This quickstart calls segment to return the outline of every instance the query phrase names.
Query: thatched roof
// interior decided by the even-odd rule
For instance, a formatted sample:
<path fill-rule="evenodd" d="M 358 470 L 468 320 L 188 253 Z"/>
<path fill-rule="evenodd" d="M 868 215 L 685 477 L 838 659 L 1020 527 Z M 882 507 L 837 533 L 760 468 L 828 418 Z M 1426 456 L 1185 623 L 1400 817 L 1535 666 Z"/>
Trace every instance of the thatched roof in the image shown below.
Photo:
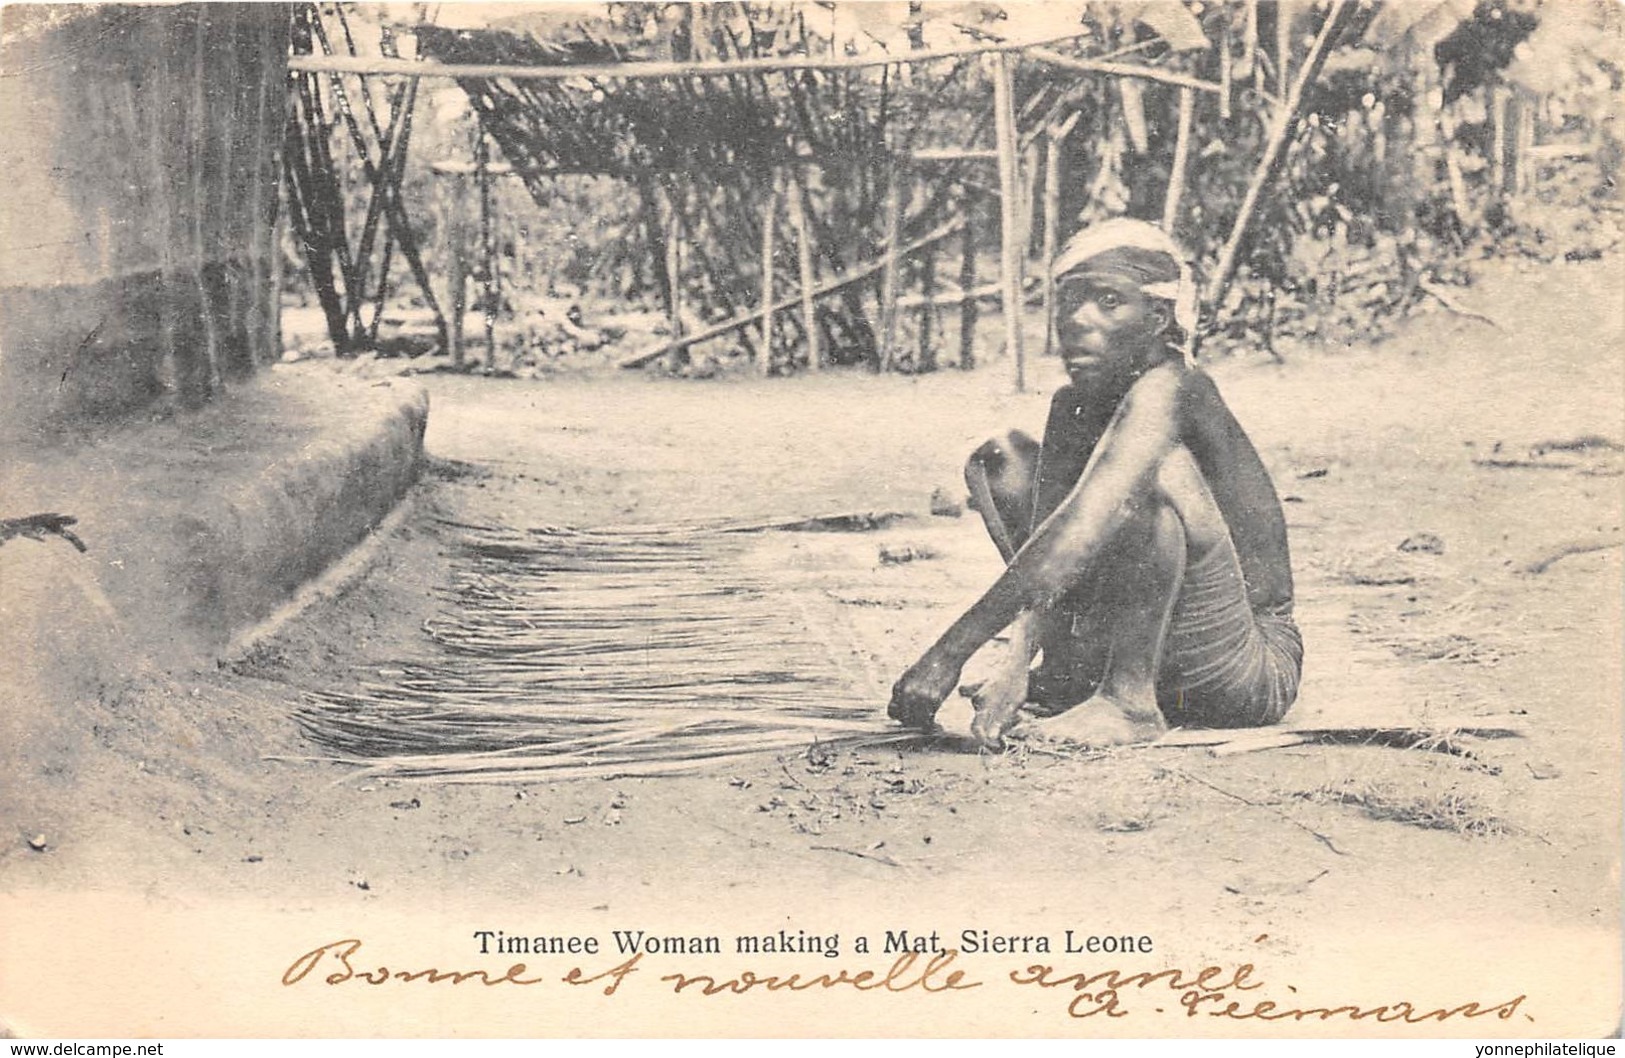
<path fill-rule="evenodd" d="M 630 178 L 645 178 L 652 172 L 700 173 L 723 168 L 770 166 L 789 159 L 792 150 L 785 132 L 787 98 L 743 79 L 616 80 L 584 77 L 578 81 L 521 81 L 486 79 L 460 81 L 484 124 L 523 174 L 590 172 Z M 639 61 L 641 57 L 622 45 L 585 36 L 565 41 L 542 41 L 524 34 L 500 30 L 452 30 L 426 26 L 416 30 L 421 54 L 443 63 L 582 66 Z"/>

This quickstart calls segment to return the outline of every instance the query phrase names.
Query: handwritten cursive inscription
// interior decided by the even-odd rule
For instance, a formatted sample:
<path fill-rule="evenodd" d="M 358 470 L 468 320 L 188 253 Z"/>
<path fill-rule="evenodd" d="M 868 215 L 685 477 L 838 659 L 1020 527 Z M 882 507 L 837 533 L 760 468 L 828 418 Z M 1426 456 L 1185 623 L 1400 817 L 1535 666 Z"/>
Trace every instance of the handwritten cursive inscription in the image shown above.
<path fill-rule="evenodd" d="M 488 970 L 444 971 L 433 968 L 413 971 L 399 970 L 394 972 L 383 966 L 370 970 L 358 970 L 351 961 L 363 947 L 361 940 L 352 938 L 328 943 L 299 956 L 284 973 L 281 980 L 284 986 L 291 986 L 299 983 L 325 962 L 337 965 L 324 979 L 327 985 L 338 985 L 354 981 L 380 986 L 392 980 L 406 982 L 425 981 L 432 984 L 447 982 L 457 986 L 473 980 L 489 987 L 506 984 L 527 986 L 544 983 L 541 977 L 524 977 L 529 971 L 526 963 L 514 963 L 503 973 L 495 977 Z"/>
<path fill-rule="evenodd" d="M 981 986 L 981 982 L 967 980 L 965 970 L 949 969 L 958 954 L 950 950 L 934 955 L 922 968 L 915 965 L 923 957 L 922 953 L 911 952 L 900 956 L 883 975 L 867 970 L 851 973 L 844 969 L 812 975 L 793 974 L 761 976 L 749 970 L 721 979 L 709 975 L 667 974 L 660 981 L 672 983 L 674 992 L 681 994 L 692 987 L 705 996 L 721 994 L 743 994 L 754 990 L 770 992 L 847 988 L 862 992 L 880 990 L 891 992 L 917 991 L 932 993 L 967 990 Z"/>
<path fill-rule="evenodd" d="M 1345 1003 L 1304 1007 L 1235 994 L 1264 988 L 1264 981 L 1254 979 L 1255 966 L 1245 962 L 1230 970 L 1213 965 L 1194 972 L 1179 968 L 1130 973 L 1113 968 L 1092 973 L 1062 971 L 1048 965 L 1035 964 L 1010 973 L 1009 978 L 1015 985 L 1072 991 L 1066 1012 L 1073 1018 L 1129 1016 L 1124 997 L 1130 992 L 1172 995 L 1188 1017 L 1207 1016 L 1238 1020 L 1303 1022 L 1310 1019 L 1416 1023 L 1457 1018 L 1471 1019 L 1493 1014 L 1501 1020 L 1510 1019 L 1526 998 L 1525 994 L 1491 1005 L 1474 1000 L 1449 1007 L 1426 1008 L 1405 1000 L 1374 1006 Z"/>
<path fill-rule="evenodd" d="M 1431 1006 L 1405 999 L 1371 1006 L 1353 1002 L 1313 1005 L 1267 999 L 1258 994 L 1266 985 L 1251 962 L 1229 967 L 1216 966 L 1132 971 L 1114 967 L 1083 971 L 1036 963 L 1007 973 L 1011 986 L 1070 996 L 1065 1011 L 1073 1019 L 1130 1017 L 1129 999 L 1142 996 L 1152 1013 L 1293 1024 L 1314 1020 L 1412 1024 L 1493 1017 L 1509 1021 L 1528 998 L 1521 994 L 1494 1004 L 1476 1000 L 1445 1006 Z M 884 970 L 835 968 L 817 972 L 763 973 L 749 969 L 725 974 L 672 971 L 657 978 L 675 994 L 708 997 L 843 990 L 882 994 L 893 993 L 952 994 L 984 986 L 954 964 L 961 953 L 951 949 L 937 952 L 906 951 Z M 395 969 L 367 966 L 359 957 L 363 941 L 349 938 L 321 945 L 297 957 L 281 976 L 283 986 L 295 986 L 313 977 L 328 985 L 406 983 L 534 986 L 546 980 L 520 961 L 500 973 L 490 970 Z M 615 996 L 646 955 L 640 952 L 614 966 L 591 973 L 575 966 L 556 981 L 567 986 L 600 986 L 604 996 Z"/>

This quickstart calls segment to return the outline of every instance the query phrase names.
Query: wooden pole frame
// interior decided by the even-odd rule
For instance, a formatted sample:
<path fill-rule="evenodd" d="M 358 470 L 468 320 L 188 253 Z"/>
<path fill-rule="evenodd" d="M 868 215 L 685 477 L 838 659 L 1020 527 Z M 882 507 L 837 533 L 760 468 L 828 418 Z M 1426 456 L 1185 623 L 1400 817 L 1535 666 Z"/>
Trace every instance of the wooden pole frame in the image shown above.
<path fill-rule="evenodd" d="M 802 318 L 807 347 L 807 366 L 809 371 L 815 373 L 821 370 L 821 345 L 815 305 L 815 275 L 810 230 L 799 184 L 790 187 L 788 197 L 789 215 L 797 242 L 797 256 L 800 285 L 799 299 L 802 307 Z"/>
<path fill-rule="evenodd" d="M 1258 20 L 1258 0 L 1245 0 L 1245 12 L 1241 64 L 1243 73 L 1249 77 L 1255 90 L 1259 87 L 1261 80 L 1260 66 L 1258 59 L 1259 25 Z"/>
<path fill-rule="evenodd" d="M 805 70 L 843 70 L 928 62 L 942 59 L 1022 51 L 1076 39 L 1084 34 L 1075 31 L 1024 41 L 983 41 L 970 45 L 904 53 L 857 56 L 784 56 L 731 61 L 668 61 L 578 65 L 449 64 L 388 58 L 303 55 L 288 56 L 288 68 L 293 71 L 341 73 L 368 76 L 432 77 L 463 79 L 564 80 L 606 78 L 634 79 L 736 76 L 743 73 L 766 73 Z M 1126 64 L 1107 64 L 1142 73 L 1132 75 L 1161 79 L 1171 76 L 1158 70 Z"/>
<path fill-rule="evenodd" d="M 1025 52 L 1026 56 L 1064 69 L 1087 73 L 1099 73 L 1121 77 L 1149 80 L 1172 85 L 1189 87 L 1201 91 L 1217 94 L 1222 91 L 1219 84 L 1149 66 L 1100 60 L 1073 58 L 1043 47 L 1033 47 Z"/>
<path fill-rule="evenodd" d="M 1276 15 L 1277 91 L 1280 99 L 1284 104 L 1291 96 L 1291 27 L 1295 6 L 1292 0 L 1276 0 Z"/>
<path fill-rule="evenodd" d="M 898 309 L 900 256 L 898 244 L 902 217 L 901 173 L 895 164 L 888 175 L 884 204 L 884 218 L 886 229 L 880 298 L 881 322 L 880 346 L 877 366 L 883 371 L 892 371 L 896 358 L 895 352 Z"/>
<path fill-rule="evenodd" d="M 959 278 L 961 290 L 967 292 L 974 290 L 977 284 L 976 229 L 974 214 L 975 205 L 967 196 L 962 214 L 963 222 L 962 256 Z M 965 297 L 960 303 L 959 336 L 960 349 L 958 366 L 962 370 L 973 370 L 976 364 L 975 345 L 975 332 L 979 315 L 979 307 L 975 297 Z"/>
<path fill-rule="evenodd" d="M 495 318 L 497 313 L 495 275 L 497 265 L 491 239 L 491 215 L 490 182 L 487 167 L 489 159 L 489 147 L 483 125 L 476 128 L 476 163 L 480 202 L 481 249 L 484 266 L 483 291 L 485 304 L 484 323 L 486 354 L 485 370 L 489 373 L 496 370 Z"/>
<path fill-rule="evenodd" d="M 631 369 L 639 368 L 667 354 L 672 347 L 685 347 L 715 338 L 758 321 L 761 314 L 753 312 L 713 325 L 677 340 L 668 341 L 619 362 L 619 367 Z M 773 311 L 779 313 L 801 305 L 804 319 L 807 307 L 813 300 L 845 289 L 856 283 L 866 280 L 882 270 L 885 262 L 881 259 L 854 269 L 816 286 L 809 291 L 804 289 L 774 302 Z M 966 220 L 962 217 L 951 220 L 901 248 L 900 253 L 908 254 L 940 241 L 968 227 Z M 795 198 L 793 192 L 789 197 L 793 223 Z"/>
<path fill-rule="evenodd" d="M 665 247 L 666 252 L 665 265 L 669 277 L 668 324 L 673 341 L 669 347 L 667 369 L 675 373 L 680 365 L 681 354 L 686 348 L 683 339 L 681 270 L 682 264 L 682 217 L 677 195 L 673 187 L 667 185 L 665 196 L 667 208 L 666 214 Z"/>
<path fill-rule="evenodd" d="M 1044 353 L 1046 357 L 1053 353 L 1056 327 L 1055 285 L 1052 266 L 1059 248 L 1061 150 L 1067 137 L 1081 116 L 1081 112 L 1075 111 L 1063 121 L 1050 129 L 1047 136 L 1044 171 L 1045 175 L 1043 211 L 1043 302 L 1046 319 Z"/>
<path fill-rule="evenodd" d="M 758 372 L 765 377 L 771 372 L 774 327 L 773 323 L 774 305 L 776 216 L 780 181 L 776 172 L 769 184 L 767 200 L 762 216 L 760 317 L 761 323 L 761 336 L 757 359 Z"/>
<path fill-rule="evenodd" d="M 1025 391 L 1025 359 L 1022 337 L 1022 276 L 1025 254 L 1019 229 L 1019 199 L 1021 192 L 1018 168 L 1012 77 L 1008 58 L 1003 52 L 992 55 L 994 87 L 994 104 L 1000 188 L 1001 224 L 1001 279 L 1006 345 L 1014 363 L 1016 392 Z"/>
<path fill-rule="evenodd" d="M 1491 153 L 1491 177 L 1492 193 L 1498 201 L 1505 198 L 1507 186 L 1507 169 L 1506 165 L 1508 112 L 1510 91 L 1504 84 L 1486 88 L 1490 96 L 1489 110 L 1493 129 Z"/>
<path fill-rule="evenodd" d="M 450 311 L 448 323 L 448 344 L 454 368 L 460 369 L 465 362 L 464 327 L 467 304 L 467 199 L 466 176 L 458 175 L 452 178 L 453 195 L 448 235 L 451 257 L 448 279 L 448 300 Z"/>
<path fill-rule="evenodd" d="M 1515 193 L 1521 195 L 1530 193 L 1534 188 L 1536 173 L 1534 153 L 1535 141 L 1536 107 L 1528 93 L 1519 90 L 1515 95 L 1515 110 L 1516 120 L 1513 171 L 1513 188 Z"/>
<path fill-rule="evenodd" d="M 1162 218 L 1162 229 L 1172 236 L 1177 226 L 1189 168 L 1190 148 L 1194 118 L 1194 91 L 1185 86 L 1179 92 L 1177 132 L 1169 184 L 1165 197 Z"/>

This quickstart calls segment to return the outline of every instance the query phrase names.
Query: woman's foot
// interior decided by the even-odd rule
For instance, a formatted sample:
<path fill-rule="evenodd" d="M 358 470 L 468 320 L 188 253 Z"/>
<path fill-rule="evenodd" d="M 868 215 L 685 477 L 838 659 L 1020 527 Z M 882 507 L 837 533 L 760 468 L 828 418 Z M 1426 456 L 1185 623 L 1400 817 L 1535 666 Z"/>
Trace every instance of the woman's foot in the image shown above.
<path fill-rule="evenodd" d="M 1059 743 L 1097 748 L 1148 743 L 1157 739 L 1167 730 L 1166 723 L 1154 706 L 1148 711 L 1099 694 L 1057 716 L 1025 721 L 1010 731 L 1009 736 L 1030 741 Z"/>

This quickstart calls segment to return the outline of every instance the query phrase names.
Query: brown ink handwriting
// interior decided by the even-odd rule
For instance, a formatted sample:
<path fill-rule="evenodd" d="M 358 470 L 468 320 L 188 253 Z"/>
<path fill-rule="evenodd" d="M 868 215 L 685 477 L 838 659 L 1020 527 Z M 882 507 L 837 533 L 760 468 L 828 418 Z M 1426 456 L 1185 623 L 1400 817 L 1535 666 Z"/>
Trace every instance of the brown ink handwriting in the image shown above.
<path fill-rule="evenodd" d="M 1431 1007 L 1406 1000 L 1371 1006 L 1348 1003 L 1304 1007 L 1235 994 L 1264 988 L 1265 982 L 1254 977 L 1255 967 L 1248 962 L 1231 969 L 1211 965 L 1195 972 L 1180 968 L 1130 973 L 1115 968 L 1092 972 L 1070 972 L 1039 963 L 1010 973 L 1009 979 L 1018 986 L 1069 990 L 1074 994 L 1067 1007 L 1069 1017 L 1083 1018 L 1101 1015 L 1115 1018 L 1129 1016 L 1124 997 L 1131 991 L 1161 990 L 1174 995 L 1188 1017 L 1207 1016 L 1234 1020 L 1289 1021 L 1296 1023 L 1312 1019 L 1326 1021 L 1334 1018 L 1415 1024 L 1428 1020 L 1471 1019 L 1493 1014 L 1502 1021 L 1510 1019 L 1527 997 L 1522 994 L 1499 1003 L 1467 1002 L 1452 1006 Z"/>
<path fill-rule="evenodd" d="M 675 973 L 663 976 L 660 981 L 672 983 L 674 993 L 680 994 L 693 987 L 706 997 L 721 994 L 743 994 L 754 990 L 799 992 L 815 989 L 825 990 L 846 987 L 859 991 L 903 992 L 913 990 L 929 993 L 961 991 L 982 986 L 980 981 L 966 980 L 966 971 L 950 968 L 958 953 L 950 950 L 934 954 L 922 968 L 916 967 L 923 954 L 913 952 L 902 955 L 882 974 L 868 969 L 853 973 L 843 968 L 807 976 L 797 973 L 785 975 L 759 975 L 750 969 L 720 980 L 712 975 Z"/>
<path fill-rule="evenodd" d="M 392 980 L 410 982 L 422 980 L 432 984 L 447 982 L 457 986 L 473 980 L 488 986 L 505 984 L 532 985 L 544 983 L 541 977 L 525 977 L 529 967 L 524 963 L 515 963 L 498 977 L 486 970 L 444 971 L 434 968 L 411 971 L 402 970 L 392 971 L 383 966 L 370 970 L 358 970 L 351 961 L 362 948 L 362 940 L 351 938 L 328 943 L 299 956 L 282 975 L 282 985 L 287 986 L 298 984 L 325 962 L 336 967 L 323 978 L 327 985 L 338 985 L 353 981 L 376 985 L 381 985 Z"/>

